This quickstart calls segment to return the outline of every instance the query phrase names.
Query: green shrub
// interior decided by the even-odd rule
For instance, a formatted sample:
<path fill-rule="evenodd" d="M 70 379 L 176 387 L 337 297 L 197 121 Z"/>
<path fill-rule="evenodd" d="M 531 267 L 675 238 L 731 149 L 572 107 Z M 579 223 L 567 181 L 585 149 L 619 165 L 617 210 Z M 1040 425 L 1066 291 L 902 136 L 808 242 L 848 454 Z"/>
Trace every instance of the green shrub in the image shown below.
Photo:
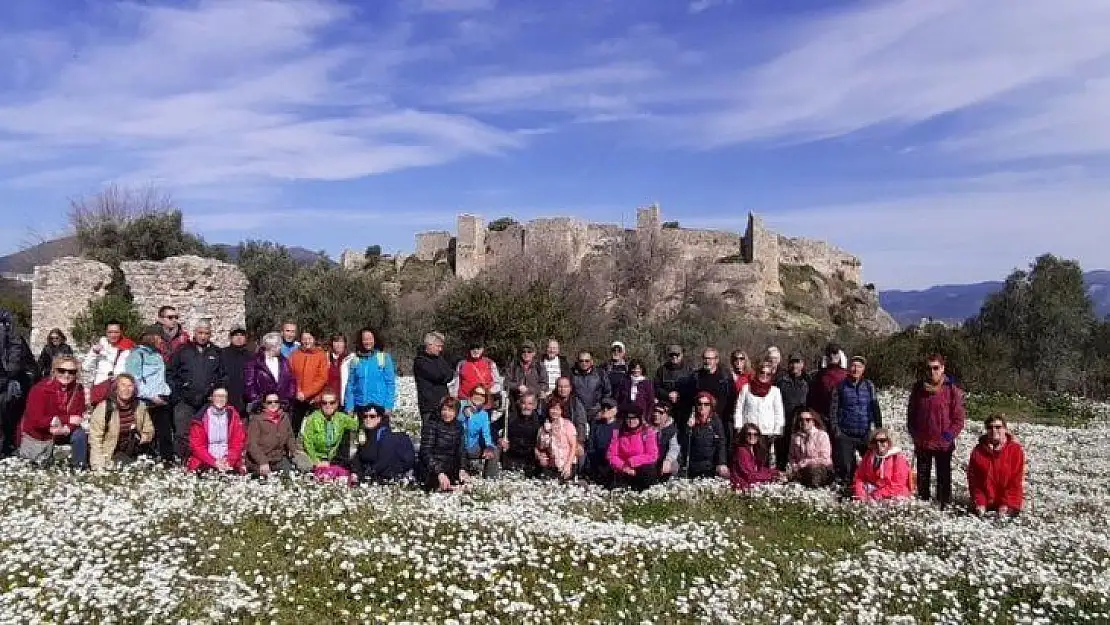
<path fill-rule="evenodd" d="M 124 335 L 136 340 L 140 337 L 143 327 L 143 321 L 133 302 L 128 298 L 118 295 L 110 294 L 90 302 L 87 309 L 75 317 L 70 333 L 73 344 L 82 347 L 87 347 L 103 336 L 106 325 L 111 322 L 121 323 Z"/>

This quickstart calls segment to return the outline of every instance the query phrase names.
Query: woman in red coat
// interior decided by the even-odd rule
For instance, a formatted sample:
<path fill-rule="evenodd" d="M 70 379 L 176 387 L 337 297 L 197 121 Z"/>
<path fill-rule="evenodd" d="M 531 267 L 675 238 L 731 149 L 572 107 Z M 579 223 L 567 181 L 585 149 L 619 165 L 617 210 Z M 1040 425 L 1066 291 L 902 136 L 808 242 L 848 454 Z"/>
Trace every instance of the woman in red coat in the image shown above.
<path fill-rule="evenodd" d="M 70 355 L 56 356 L 51 365 L 52 373 L 50 378 L 41 381 L 31 388 L 22 420 L 18 452 L 20 457 L 38 464 L 48 463 L 53 457 L 55 443 L 69 443 L 71 447 L 70 465 L 75 468 L 83 468 L 87 460 L 88 448 L 88 436 L 82 425 L 86 406 L 84 388 L 76 381 L 80 368 L 77 358 Z"/>
<path fill-rule="evenodd" d="M 890 499 L 907 498 L 912 495 L 909 482 L 910 476 L 910 468 L 908 460 L 898 447 L 891 433 L 883 427 L 873 431 L 869 444 L 869 449 L 858 466 L 852 485 L 855 498 L 862 501 L 873 501 Z"/>
<path fill-rule="evenodd" d="M 189 434 L 190 454 L 186 466 L 189 471 L 208 470 L 244 473 L 245 469 L 243 454 L 246 444 L 246 432 L 242 419 L 234 407 L 229 404 L 229 395 L 227 389 L 220 387 L 213 391 L 210 404 L 197 413 L 191 421 Z"/>
<path fill-rule="evenodd" d="M 982 515 L 989 511 L 996 512 L 1001 516 L 1014 516 L 1020 512 L 1024 499 L 1023 485 L 1025 461 L 1024 450 L 1009 431 L 1004 416 L 994 414 L 984 422 L 985 433 L 971 454 L 967 471 L 969 491 L 975 514 Z"/>

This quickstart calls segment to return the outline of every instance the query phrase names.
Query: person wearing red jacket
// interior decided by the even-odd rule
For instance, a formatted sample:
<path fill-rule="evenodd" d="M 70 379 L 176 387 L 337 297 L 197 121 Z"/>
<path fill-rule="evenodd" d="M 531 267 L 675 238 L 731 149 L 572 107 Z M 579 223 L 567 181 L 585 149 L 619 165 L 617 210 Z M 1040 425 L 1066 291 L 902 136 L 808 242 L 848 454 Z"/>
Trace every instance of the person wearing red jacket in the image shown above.
<path fill-rule="evenodd" d="M 483 407 L 489 410 L 497 409 L 496 400 L 502 389 L 502 377 L 495 362 L 485 355 L 484 348 L 481 341 L 473 341 L 470 345 L 466 358 L 458 363 L 454 382 L 455 386 L 455 397 L 460 400 L 468 400 L 475 387 L 482 386 L 489 391 L 486 405 Z"/>
<path fill-rule="evenodd" d="M 816 410 L 823 415 L 827 414 L 830 428 L 835 419 L 830 410 L 834 390 L 847 378 L 847 373 L 845 356 L 838 344 L 831 343 L 826 346 L 825 353 L 824 366 L 816 375 L 809 385 L 806 405 Z"/>
<path fill-rule="evenodd" d="M 902 454 L 891 433 L 886 428 L 878 428 L 872 432 L 868 451 L 864 456 L 856 470 L 852 485 L 854 497 L 861 501 L 874 501 L 912 497 L 912 493 L 909 485 L 910 467 L 907 458 Z"/>
<path fill-rule="evenodd" d="M 980 516 L 989 511 L 996 512 L 1002 517 L 1018 515 L 1023 505 L 1024 499 L 1024 485 L 1025 457 L 1023 448 L 1009 431 L 1004 416 L 994 415 L 984 421 L 985 433 L 972 451 L 967 470 L 968 486 L 974 512 Z"/>
<path fill-rule="evenodd" d="M 242 419 L 235 408 L 229 404 L 229 394 L 226 388 L 220 387 L 212 392 L 211 403 L 203 408 L 193 417 L 189 427 L 189 456 L 186 462 L 186 469 L 192 472 L 204 470 L 245 473 L 245 465 L 243 455 L 246 444 L 246 431 Z"/>
<path fill-rule="evenodd" d="M 955 442 L 965 426 L 966 416 L 963 392 L 945 375 L 945 360 L 940 354 L 932 354 L 926 360 L 926 378 L 916 384 L 911 392 L 907 407 L 907 429 L 913 441 L 917 470 L 918 498 L 928 501 L 930 497 L 931 468 L 935 462 L 937 482 L 936 498 L 942 509 L 951 502 L 951 468 Z"/>
<path fill-rule="evenodd" d="M 83 469 L 87 460 L 88 450 L 88 439 L 86 431 L 82 427 L 86 405 L 84 388 L 76 381 L 80 368 L 77 358 L 70 355 L 56 357 L 52 364 L 52 376 L 37 383 L 30 391 L 22 420 L 18 453 L 20 457 L 38 464 L 49 462 L 53 457 L 55 442 L 63 443 L 68 442 L 71 446 L 70 466 Z"/>

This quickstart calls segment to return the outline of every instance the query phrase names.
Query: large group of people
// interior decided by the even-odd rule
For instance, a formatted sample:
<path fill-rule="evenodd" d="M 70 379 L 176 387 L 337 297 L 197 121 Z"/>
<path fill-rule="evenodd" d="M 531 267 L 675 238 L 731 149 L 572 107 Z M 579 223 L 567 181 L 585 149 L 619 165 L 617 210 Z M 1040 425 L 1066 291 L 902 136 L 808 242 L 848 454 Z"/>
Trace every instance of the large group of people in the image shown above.
<path fill-rule="evenodd" d="M 681 345 L 667 346 L 664 363 L 652 375 L 615 340 L 603 363 L 584 350 L 569 361 L 553 338 L 542 347 L 525 340 L 513 358 L 499 367 L 478 340 L 469 343 L 465 358 L 453 364 L 444 355 L 445 336 L 428 332 L 413 366 L 421 424 L 419 444 L 390 426 L 397 395 L 395 363 L 374 328 L 364 328 L 353 337 L 353 353 L 342 333 L 319 338 L 291 321 L 261 337 L 252 351 L 245 330 L 232 330 L 227 348 L 213 345 L 210 325 L 200 322 L 186 332 L 174 307 L 165 305 L 135 345 L 118 323 L 110 323 L 82 360 L 76 359 L 61 330 L 52 330 L 37 362 L 24 349 L 17 358 L 4 351 L 3 451 L 36 463 L 51 462 L 57 444 L 69 444 L 71 467 L 101 470 L 147 455 L 187 470 L 269 475 L 292 471 L 310 472 L 322 479 L 379 482 L 413 479 L 427 490 L 452 491 L 477 476 L 492 480 L 505 470 L 562 481 L 588 480 L 608 487 L 642 489 L 670 479 L 723 479 L 739 492 L 773 481 L 792 481 L 808 488 L 836 488 L 862 502 L 916 496 L 950 505 L 953 450 L 965 424 L 964 396 L 939 355 L 928 356 L 908 402 L 906 423 L 913 448 L 913 464 L 885 423 L 875 386 L 867 377 L 864 356 L 847 357 L 838 345 L 827 345 L 816 371 L 808 372 L 805 357 L 769 347 L 751 359 L 744 350 L 732 351 L 726 364 L 715 347 L 702 350 L 700 367 L 688 367 Z M 985 433 L 972 452 L 967 472 L 972 511 L 1016 515 L 1023 505 L 1024 453 L 1000 414 L 985 421 Z M 0 313 L 0 341 L 11 341 Z"/>

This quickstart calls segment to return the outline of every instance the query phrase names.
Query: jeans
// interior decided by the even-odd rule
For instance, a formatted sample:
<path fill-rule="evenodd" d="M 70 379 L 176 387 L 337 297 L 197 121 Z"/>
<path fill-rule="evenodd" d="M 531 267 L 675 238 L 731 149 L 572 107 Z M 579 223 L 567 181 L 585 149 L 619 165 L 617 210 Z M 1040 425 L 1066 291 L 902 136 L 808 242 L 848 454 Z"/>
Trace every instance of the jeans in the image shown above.
<path fill-rule="evenodd" d="M 833 453 L 836 479 L 845 484 L 852 482 L 857 465 L 856 452 L 863 456 L 867 450 L 866 435 L 859 437 L 854 437 L 842 432 L 837 432 L 833 444 L 834 448 Z"/>
<path fill-rule="evenodd" d="M 470 471 L 475 475 L 481 474 L 483 478 L 497 478 L 500 472 L 500 448 L 492 447 L 493 456 L 490 460 L 482 457 L 483 449 L 479 448 L 467 451 L 468 462 Z"/>
<path fill-rule="evenodd" d="M 915 450 L 915 454 L 917 466 L 917 473 L 918 497 L 927 502 L 930 498 L 930 492 L 932 465 L 935 459 L 937 480 L 936 499 L 943 507 L 951 502 L 951 468 L 954 445 L 945 451 L 937 451 L 921 449 Z"/>
<path fill-rule="evenodd" d="M 21 440 L 19 451 L 19 456 L 39 465 L 49 464 L 53 461 L 55 448 L 55 441 L 62 444 L 69 442 L 71 449 L 69 464 L 73 468 L 78 469 L 87 467 L 88 453 L 88 434 L 83 428 L 77 427 L 66 437 L 57 437 L 47 441 L 40 441 L 24 435 Z"/>

